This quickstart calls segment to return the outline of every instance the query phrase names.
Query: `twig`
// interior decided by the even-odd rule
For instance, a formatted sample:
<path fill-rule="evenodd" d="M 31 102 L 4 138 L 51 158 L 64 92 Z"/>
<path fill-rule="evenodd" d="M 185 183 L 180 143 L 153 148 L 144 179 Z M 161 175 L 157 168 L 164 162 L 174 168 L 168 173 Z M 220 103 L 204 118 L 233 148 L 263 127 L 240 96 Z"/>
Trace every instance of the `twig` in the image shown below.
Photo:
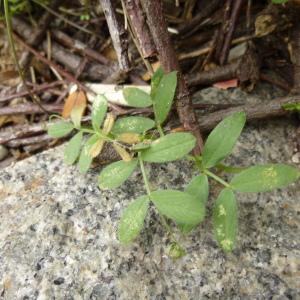
<path fill-rule="evenodd" d="M 150 57 L 154 55 L 156 51 L 156 49 L 151 36 L 150 31 L 143 12 L 141 5 L 139 0 L 124 0 L 125 6 L 133 28 L 135 31 L 136 37 L 140 47 L 142 54 L 143 57 L 146 58 Z"/>
<path fill-rule="evenodd" d="M 60 74 L 64 77 L 69 81 L 76 84 L 83 90 L 86 92 L 92 92 L 80 82 L 72 75 L 63 69 L 58 65 L 51 61 L 46 58 L 37 51 L 25 43 L 18 35 L 14 34 L 14 38 L 25 48 L 36 56 L 39 60 L 52 67 Z"/>
<path fill-rule="evenodd" d="M 247 121 L 251 121 L 255 120 L 264 119 L 286 115 L 291 113 L 290 112 L 282 108 L 283 105 L 289 103 L 300 103 L 300 98 L 299 94 L 294 96 L 290 96 L 282 98 L 278 98 L 273 100 L 271 100 L 266 103 L 260 103 L 259 105 L 255 104 L 248 104 L 243 106 L 239 106 L 231 108 L 224 110 L 222 110 L 206 115 L 206 118 L 200 120 L 199 123 L 201 130 L 205 131 L 209 131 L 214 128 L 217 124 L 227 116 L 228 116 L 235 112 L 244 111 L 247 117 Z"/>
<path fill-rule="evenodd" d="M 238 61 L 221 67 L 217 67 L 214 69 L 209 71 L 205 71 L 188 75 L 187 79 L 188 83 L 190 86 L 201 85 L 210 85 L 216 82 L 228 80 L 236 77 L 238 67 L 239 67 L 240 62 Z"/>
<path fill-rule="evenodd" d="M 37 93 L 54 87 L 60 85 L 62 85 L 66 82 L 62 81 L 56 81 L 49 83 L 45 83 L 35 87 L 31 89 L 32 94 L 33 93 Z M 28 91 L 25 91 L 21 92 L 4 96 L 0 98 L 0 102 L 4 102 L 17 98 L 23 97 L 28 95 Z"/>
<path fill-rule="evenodd" d="M 81 61 L 81 57 L 75 54 L 68 51 L 57 43 L 52 41 L 51 46 L 51 54 L 54 59 L 65 67 L 73 73 L 76 73 Z M 96 63 L 88 65 L 86 72 L 84 72 L 83 76 L 92 80 L 104 80 L 112 75 L 110 74 L 117 71 L 116 64 L 110 65 L 104 65 Z M 28 24 L 18 17 L 12 17 L 12 22 L 14 30 L 25 40 L 29 39 L 33 32 L 32 28 Z M 47 41 L 42 42 L 42 46 L 45 52 L 48 53 L 48 45 Z M 76 42 L 77 41 L 73 41 L 75 46 Z"/>
<path fill-rule="evenodd" d="M 33 31 L 33 33 L 27 41 L 28 44 L 33 47 L 38 46 L 42 41 L 45 35 L 45 32 L 53 19 L 52 15 L 47 11 L 43 15 L 38 22 L 37 28 Z M 31 56 L 31 52 L 25 51 L 22 55 L 20 59 L 20 64 L 23 69 L 27 68 L 30 61 Z M 53 0 L 51 4 L 51 9 L 55 9 L 59 4 L 63 4 L 61 0 Z"/>
<path fill-rule="evenodd" d="M 217 0 L 211 0 L 213 1 L 209 1 L 207 5 L 191 20 L 189 22 L 185 22 L 179 29 L 179 35 L 182 36 L 186 37 L 191 35 L 196 32 L 199 28 L 199 25 L 203 19 L 211 15 L 220 5 L 221 1 Z"/>
<path fill-rule="evenodd" d="M 80 26 L 76 23 L 72 21 L 71 21 L 55 11 L 49 7 L 45 5 L 40 1 L 34 0 L 30 0 L 32 1 L 38 5 L 42 7 L 50 13 L 58 18 L 62 20 L 67 24 L 68 24 L 73 27 L 77 28 L 79 30 L 89 34 L 93 35 L 97 37 L 102 38 L 101 36 L 96 33 L 81 26 Z"/>
<path fill-rule="evenodd" d="M 298 20 L 297 20 L 294 25 L 292 32 L 292 40 L 291 38 L 292 46 L 292 53 L 291 57 L 293 64 L 293 88 L 292 92 L 295 93 L 299 93 L 300 91 L 300 25 Z"/>
<path fill-rule="evenodd" d="M 14 115 L 19 114 L 29 114 L 44 113 L 44 111 L 38 106 L 34 104 L 29 103 L 27 104 L 21 104 L 14 106 L 8 106 L 0 108 L 0 116 Z M 44 104 L 45 109 L 47 109 L 47 111 L 57 112 L 61 112 L 63 107 L 61 106 L 63 105 Z"/>
<path fill-rule="evenodd" d="M 154 0 L 150 1 L 142 0 L 142 4 L 146 14 L 150 30 L 159 55 L 160 62 L 165 72 L 178 71 L 178 77 L 177 98 L 176 105 L 178 114 L 181 122 L 186 130 L 191 131 L 197 139 L 197 145 L 194 152 L 198 155 L 201 151 L 203 146 L 203 142 L 196 116 L 192 106 L 191 99 L 185 80 L 180 71 L 179 64 L 173 47 L 171 43 L 170 37 L 167 29 L 167 25 L 163 15 L 162 4 L 161 0 Z"/>
<path fill-rule="evenodd" d="M 54 139 L 47 134 L 41 134 L 43 135 L 38 135 L 36 136 L 23 138 L 12 140 L 6 143 L 7 146 L 11 148 L 17 148 L 21 146 L 36 144 L 43 142 L 49 142 Z"/>
<path fill-rule="evenodd" d="M 40 133 L 46 131 L 47 129 L 47 124 L 46 122 L 44 123 L 39 123 L 32 125 L 21 125 L 13 126 L 6 128 L 5 127 L 5 131 L 0 131 L 0 144 L 4 144 L 11 140 L 17 139 L 22 137 Z"/>
<path fill-rule="evenodd" d="M 178 58 L 180 60 L 197 57 L 201 55 L 209 53 L 212 49 L 212 47 L 210 46 L 208 47 L 202 47 L 199 49 L 192 51 L 188 53 L 184 53 L 179 55 Z M 233 40 L 232 41 L 232 45 L 240 44 L 241 43 L 245 42 L 254 38 L 255 37 L 251 35 L 249 36 L 245 36 L 237 38 Z"/>
<path fill-rule="evenodd" d="M 108 59 L 104 56 L 98 52 L 90 48 L 79 40 L 71 38 L 70 36 L 61 31 L 57 30 L 52 30 L 51 33 L 52 37 L 61 44 L 65 46 L 71 48 L 80 53 L 85 55 L 90 58 L 102 64 L 109 65 L 113 64 L 113 62 Z"/>
<path fill-rule="evenodd" d="M 219 61 L 221 65 L 224 65 L 226 63 L 228 56 L 230 48 L 231 42 L 236 24 L 244 0 L 235 0 L 233 3 L 232 13 L 231 14 L 229 26 L 228 30 L 226 34 L 222 50 L 220 56 Z"/>
<path fill-rule="evenodd" d="M 127 35 L 125 29 L 123 25 L 118 18 L 115 10 L 115 6 L 112 0 L 100 0 L 101 5 L 106 19 L 110 34 L 113 43 L 118 59 L 120 69 L 124 71 L 129 71 L 130 65 L 128 55 L 128 44 Z"/>

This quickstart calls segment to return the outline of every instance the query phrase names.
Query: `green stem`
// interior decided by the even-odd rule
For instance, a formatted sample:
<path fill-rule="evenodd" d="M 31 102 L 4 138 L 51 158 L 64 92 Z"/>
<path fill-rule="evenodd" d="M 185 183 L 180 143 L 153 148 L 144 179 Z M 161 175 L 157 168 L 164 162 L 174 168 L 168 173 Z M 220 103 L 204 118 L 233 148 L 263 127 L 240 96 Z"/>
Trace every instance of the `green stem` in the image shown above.
<path fill-rule="evenodd" d="M 162 128 L 160 124 L 158 122 L 157 127 L 158 131 L 161 137 L 165 136 L 164 135 L 163 129 Z"/>
<path fill-rule="evenodd" d="M 145 169 L 144 163 L 141 156 L 141 155 L 140 151 L 138 154 L 138 158 L 142 174 L 146 190 L 149 197 L 151 199 L 150 197 L 151 191 L 147 175 Z M 176 239 L 172 230 L 165 217 L 159 213 L 160 217 L 162 221 L 162 225 L 164 226 L 166 230 L 169 234 L 171 239 L 176 243 L 179 245 L 179 244 Z"/>
<path fill-rule="evenodd" d="M 222 179 L 213 173 L 208 170 L 203 170 L 204 173 L 212 178 L 223 185 L 228 188 L 230 188 L 230 185 Z"/>
<path fill-rule="evenodd" d="M 150 196 L 151 192 L 149 183 L 145 169 L 145 167 L 143 161 L 141 157 L 141 153 L 139 151 L 138 156 L 138 158 L 142 174 L 146 190 L 148 195 Z"/>

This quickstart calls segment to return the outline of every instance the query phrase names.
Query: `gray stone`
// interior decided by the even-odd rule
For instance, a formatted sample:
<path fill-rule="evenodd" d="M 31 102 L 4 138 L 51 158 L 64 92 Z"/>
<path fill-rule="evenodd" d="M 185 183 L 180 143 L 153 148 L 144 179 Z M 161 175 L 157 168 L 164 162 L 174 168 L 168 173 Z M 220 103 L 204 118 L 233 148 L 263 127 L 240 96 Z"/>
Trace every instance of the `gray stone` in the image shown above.
<path fill-rule="evenodd" d="M 134 244 L 126 247 L 120 245 L 116 238 L 116 227 L 123 208 L 135 198 L 145 192 L 141 183 L 141 174 L 138 170 L 122 187 L 112 191 L 100 191 L 97 187 L 97 176 L 99 169 L 92 170 L 86 175 L 81 175 L 75 168 L 63 165 L 63 145 L 29 158 L 1 171 L 0 178 L 0 294 L 5 299 L 152 299 L 290 299 L 300 299 L 299 274 L 300 263 L 299 218 L 300 181 L 284 189 L 262 194 L 238 194 L 239 208 L 239 235 L 236 248 L 231 254 L 224 254 L 218 247 L 213 237 L 210 217 L 213 200 L 220 190 L 218 185 L 212 184 L 211 198 L 208 204 L 208 218 L 191 235 L 184 237 L 177 232 L 180 243 L 186 247 L 187 255 L 176 262 L 168 257 L 167 252 L 170 240 L 153 209 L 147 219 L 145 228 Z M 228 162 L 238 166 L 257 163 L 276 162 L 292 163 L 297 126 L 291 118 L 258 123 L 247 127 Z M 150 172 L 151 182 L 154 188 L 171 188 L 182 189 L 195 172 L 189 162 L 177 162 L 163 165 L 154 165 Z M 221 100 L 220 91 L 211 89 L 202 94 L 216 93 Z M 244 101 L 241 93 L 239 100 Z"/>

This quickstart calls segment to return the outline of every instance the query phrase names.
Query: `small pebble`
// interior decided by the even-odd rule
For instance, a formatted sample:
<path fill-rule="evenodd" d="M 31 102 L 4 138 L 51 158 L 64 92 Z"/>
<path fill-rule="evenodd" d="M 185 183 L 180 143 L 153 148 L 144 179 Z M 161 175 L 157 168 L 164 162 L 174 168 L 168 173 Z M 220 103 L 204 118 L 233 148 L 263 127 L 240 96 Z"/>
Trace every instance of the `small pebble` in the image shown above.
<path fill-rule="evenodd" d="M 60 285 L 64 283 L 65 279 L 61 277 L 58 278 L 53 281 L 53 283 L 56 285 Z"/>
<path fill-rule="evenodd" d="M 7 156 L 9 152 L 8 152 L 7 148 L 2 145 L 0 145 L 0 161 L 4 160 Z"/>

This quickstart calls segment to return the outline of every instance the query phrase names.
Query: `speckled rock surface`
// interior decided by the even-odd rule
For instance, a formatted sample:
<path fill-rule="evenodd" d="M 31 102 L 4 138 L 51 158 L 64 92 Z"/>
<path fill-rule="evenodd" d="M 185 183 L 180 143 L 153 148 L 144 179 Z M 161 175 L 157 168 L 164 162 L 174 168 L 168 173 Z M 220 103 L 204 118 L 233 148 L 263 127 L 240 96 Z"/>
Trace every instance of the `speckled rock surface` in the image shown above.
<path fill-rule="evenodd" d="M 300 181 L 287 189 L 261 194 L 239 195 L 239 236 L 237 246 L 232 254 L 226 255 L 219 249 L 211 234 L 211 222 L 209 218 L 188 237 L 178 237 L 186 247 L 188 255 L 175 262 L 167 256 L 168 238 L 155 213 L 146 221 L 146 229 L 133 245 L 126 247 L 120 246 L 116 238 L 117 223 L 122 210 L 133 198 L 145 192 L 139 183 L 142 175 L 138 171 L 120 188 L 113 191 L 99 191 L 96 183 L 99 170 L 94 170 L 83 176 L 75 168 L 63 165 L 63 147 L 59 147 L 18 163 L 0 172 L 0 299 L 57 299 L 61 300 L 98 299 L 231 299 L 300 299 L 300 243 L 299 239 L 300 225 Z M 269 162 L 281 162 L 290 163 L 295 151 L 296 125 L 294 119 L 262 122 L 247 127 L 228 162 L 238 165 Z M 178 162 L 153 167 L 150 173 L 153 187 L 182 189 L 191 177 L 193 171 L 189 163 Z M 203 91 L 203 95 L 221 99 L 220 91 L 211 89 Z M 213 186 L 212 197 L 218 193 L 218 186 Z M 244 101 L 242 92 L 238 92 L 237 100 Z M 212 198 L 208 204 L 208 216 L 212 204 Z"/>

